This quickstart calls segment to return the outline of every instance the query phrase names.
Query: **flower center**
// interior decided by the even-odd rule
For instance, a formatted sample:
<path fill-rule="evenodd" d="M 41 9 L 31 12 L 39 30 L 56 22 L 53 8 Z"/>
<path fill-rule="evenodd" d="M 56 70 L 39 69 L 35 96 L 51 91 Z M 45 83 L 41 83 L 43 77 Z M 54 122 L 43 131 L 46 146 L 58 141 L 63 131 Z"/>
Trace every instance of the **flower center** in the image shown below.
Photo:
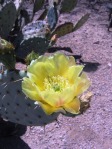
<path fill-rule="evenodd" d="M 59 92 L 63 91 L 65 88 L 69 87 L 69 81 L 65 78 L 61 76 L 58 75 L 58 76 L 49 77 L 44 79 L 44 86 L 45 90 Z"/>

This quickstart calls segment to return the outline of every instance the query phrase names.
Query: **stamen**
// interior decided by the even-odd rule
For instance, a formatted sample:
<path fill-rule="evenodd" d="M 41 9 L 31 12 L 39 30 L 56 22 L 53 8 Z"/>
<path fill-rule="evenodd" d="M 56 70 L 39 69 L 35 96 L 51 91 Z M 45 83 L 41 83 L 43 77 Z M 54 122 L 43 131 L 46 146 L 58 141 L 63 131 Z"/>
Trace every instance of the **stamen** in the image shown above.
<path fill-rule="evenodd" d="M 64 90 L 65 88 L 69 87 L 69 81 L 67 79 L 63 77 L 58 75 L 58 76 L 49 77 L 44 79 L 44 86 L 45 90 L 52 91 L 58 92 L 56 91 L 60 92 Z"/>

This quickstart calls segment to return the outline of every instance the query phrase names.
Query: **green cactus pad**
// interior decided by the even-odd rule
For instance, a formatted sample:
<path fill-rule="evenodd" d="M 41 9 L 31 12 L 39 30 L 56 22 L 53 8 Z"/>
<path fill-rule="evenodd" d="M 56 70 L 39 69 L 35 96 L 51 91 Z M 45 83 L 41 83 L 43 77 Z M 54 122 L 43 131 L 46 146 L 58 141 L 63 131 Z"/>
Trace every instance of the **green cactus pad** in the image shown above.
<path fill-rule="evenodd" d="M 25 60 L 25 61 L 28 66 L 31 62 L 31 61 L 36 59 L 40 56 L 38 54 L 33 51 L 29 54 L 28 54 Z"/>
<path fill-rule="evenodd" d="M 33 11 L 34 13 L 40 10 L 44 4 L 45 0 L 35 0 L 34 3 L 34 10 Z"/>
<path fill-rule="evenodd" d="M 16 58 L 15 57 L 14 52 L 10 52 L 12 53 L 0 54 L 0 62 L 1 62 L 5 65 L 7 69 L 11 70 L 15 69 Z"/>
<path fill-rule="evenodd" d="M 61 8 L 60 12 L 63 13 L 69 12 L 73 10 L 77 4 L 78 0 L 62 0 L 61 4 Z"/>
<path fill-rule="evenodd" d="M 58 15 L 57 10 L 55 6 L 54 6 L 50 8 L 49 8 L 47 16 L 47 21 L 51 30 L 53 30 L 57 23 L 58 19 Z"/>
<path fill-rule="evenodd" d="M 90 15 L 88 12 L 86 15 L 82 16 L 82 17 L 76 24 L 73 29 L 73 31 L 75 31 L 79 29 L 79 28 L 83 26 L 83 25 L 88 19 Z"/>
<path fill-rule="evenodd" d="M 16 8 L 14 3 L 12 2 L 7 2 L 7 3 L 3 5 L 2 9 L 0 11 L 0 36 L 3 38 L 7 38 L 9 34 L 10 30 L 11 30 L 16 19 Z"/>
<path fill-rule="evenodd" d="M 12 53 L 10 52 L 14 51 L 15 48 L 14 47 L 11 43 L 5 40 L 0 38 L 0 54 Z"/>
<path fill-rule="evenodd" d="M 0 0 L 0 1 L 1 6 L 4 2 L 4 0 Z"/>
<path fill-rule="evenodd" d="M 49 116 L 44 113 L 44 112 L 38 104 L 36 105 L 33 101 L 28 98 L 26 98 L 22 91 L 21 86 L 21 79 L 18 73 L 17 73 L 13 71 L 12 72 L 8 72 L 7 75 L 3 75 L 2 79 L 0 83 L 0 113 L 1 117 L 12 122 L 24 125 L 31 126 L 43 126 L 56 120 L 58 115 L 58 113 L 53 114 Z"/>
<path fill-rule="evenodd" d="M 18 57 L 23 59 L 33 50 L 35 52 L 40 53 L 38 54 L 43 54 L 49 46 L 49 42 L 46 38 L 47 30 L 47 26 L 45 21 L 35 21 L 37 22 L 33 22 L 28 24 L 23 28 L 22 33 L 20 36 L 18 36 L 17 40 L 15 42 L 16 48 L 17 46 L 16 51 L 17 58 Z"/>
<path fill-rule="evenodd" d="M 72 32 L 73 30 L 73 23 L 69 22 L 68 22 L 66 23 L 65 23 L 59 26 L 53 31 L 52 36 L 56 34 L 58 38 L 63 36 L 67 34 Z"/>
<path fill-rule="evenodd" d="M 22 41 L 20 44 L 21 45 L 17 48 L 19 49 L 16 49 L 16 56 L 23 59 L 26 58 L 26 57 L 32 50 L 37 53 L 40 54 L 42 54 L 48 49 L 49 45 L 49 41 L 45 38 L 38 37 L 32 36 L 34 37 L 31 37 Z"/>
<path fill-rule="evenodd" d="M 11 43 L 3 39 L 0 39 L 0 60 L 7 68 L 8 69 L 14 69 L 15 67 L 15 63 L 16 59 L 15 61 L 14 50 L 15 48 L 14 47 Z"/>

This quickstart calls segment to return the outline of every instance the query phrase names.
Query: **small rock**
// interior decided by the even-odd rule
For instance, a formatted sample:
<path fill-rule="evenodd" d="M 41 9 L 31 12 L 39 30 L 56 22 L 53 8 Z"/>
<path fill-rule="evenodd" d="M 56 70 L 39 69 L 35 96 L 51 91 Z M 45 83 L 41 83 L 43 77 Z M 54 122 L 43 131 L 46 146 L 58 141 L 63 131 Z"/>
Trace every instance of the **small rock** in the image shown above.
<path fill-rule="evenodd" d="M 108 66 L 111 67 L 112 65 L 109 61 Z"/>
<path fill-rule="evenodd" d="M 27 68 L 27 66 L 26 65 L 21 63 L 22 62 L 19 62 L 15 64 L 15 69 L 18 70 L 26 70 Z"/>

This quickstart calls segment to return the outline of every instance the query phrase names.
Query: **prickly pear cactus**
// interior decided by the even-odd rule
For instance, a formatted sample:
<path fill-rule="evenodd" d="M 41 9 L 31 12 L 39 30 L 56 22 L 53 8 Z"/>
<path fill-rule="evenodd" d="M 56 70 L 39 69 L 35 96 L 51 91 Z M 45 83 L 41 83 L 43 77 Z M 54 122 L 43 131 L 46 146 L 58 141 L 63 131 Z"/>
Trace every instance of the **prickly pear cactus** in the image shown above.
<path fill-rule="evenodd" d="M 0 63 L 0 115 L 5 119 L 17 123 L 25 125 L 34 126 L 34 125 L 41 126 L 45 125 L 52 122 L 57 119 L 58 113 L 53 114 L 48 116 L 44 112 L 39 105 L 25 96 L 22 91 L 21 85 L 22 79 L 26 74 L 25 70 L 17 71 L 16 66 L 16 62 L 24 63 L 25 66 L 29 65 L 31 61 L 35 59 L 40 55 L 44 54 L 47 50 L 55 44 L 58 38 L 74 31 L 80 28 L 88 19 L 89 15 L 87 15 L 81 18 L 76 25 L 70 22 L 65 23 L 60 26 L 57 25 L 59 14 L 63 12 L 70 12 L 76 6 L 77 0 L 49 0 L 48 3 L 49 6 L 46 7 L 46 2 L 48 1 L 42 0 L 36 0 L 32 1 L 31 6 L 31 11 L 26 7 L 27 5 L 24 0 L 13 0 L 15 1 L 9 0 L 7 3 L 3 2 L 0 6 L 0 21 L 0 36 L 3 38 L 0 38 L 0 60 L 3 64 Z M 38 20 L 32 21 L 34 16 L 41 7 L 45 6 L 45 10 L 43 14 L 41 14 Z M 5 72 L 4 68 L 3 63 L 5 66 Z"/>
<path fill-rule="evenodd" d="M 14 69 L 15 67 L 15 63 L 16 61 L 14 53 L 14 49 L 15 49 L 13 45 L 9 42 L 1 38 L 0 39 L 0 60 L 7 68 L 8 69 Z"/>
<path fill-rule="evenodd" d="M 24 95 L 21 89 L 21 78 L 18 72 L 12 71 L 11 71 L 3 73 L 0 82 L 0 114 L 3 118 L 12 122 L 29 126 L 35 125 L 38 126 L 43 126 L 56 120 L 58 115 L 58 112 L 56 115 L 56 113 L 52 115 L 48 116 L 46 115 L 39 105 L 34 103 L 35 102 L 31 100 Z"/>
<path fill-rule="evenodd" d="M 12 1 L 8 1 L 7 3 L 3 4 L 0 10 L 0 36 L 3 38 L 7 38 L 11 29 L 13 28 L 13 25 L 16 19 L 16 11 L 17 13 L 15 5 Z"/>
<path fill-rule="evenodd" d="M 57 6 L 52 6 L 54 7 L 49 8 L 47 16 L 47 21 L 49 25 L 51 30 L 53 30 L 55 27 L 57 23 L 58 19 L 58 13 L 56 7 Z"/>
<path fill-rule="evenodd" d="M 72 32 L 73 30 L 73 23 L 69 22 L 65 23 L 59 26 L 53 31 L 52 35 L 53 35 L 57 34 L 58 38 Z"/>
<path fill-rule="evenodd" d="M 54 36 L 52 35 L 57 35 L 58 39 L 59 38 L 63 36 L 68 34 L 77 30 L 81 27 L 82 27 L 83 24 L 88 20 L 89 16 L 88 12 L 86 15 L 82 16 L 82 18 L 74 25 L 73 23 L 69 22 L 67 22 L 59 26 L 53 31 L 51 35 Z"/>
<path fill-rule="evenodd" d="M 24 59 L 30 52 L 34 51 L 40 54 L 44 54 L 45 52 L 49 47 L 49 40 L 48 42 L 46 38 L 32 36 L 32 37 L 26 39 L 22 39 L 24 40 L 20 43 L 20 47 L 18 47 L 18 49 L 16 51 L 16 55 L 20 58 Z"/>
<path fill-rule="evenodd" d="M 38 21 L 30 23 L 23 28 L 22 33 L 19 37 L 15 44 L 16 44 L 17 48 L 16 49 L 16 55 L 21 58 L 25 58 L 32 50 L 40 54 L 43 54 L 45 51 L 49 46 L 49 40 L 47 40 L 46 36 L 47 32 L 48 34 L 47 25 L 45 21 Z"/>
<path fill-rule="evenodd" d="M 34 13 L 40 10 L 44 4 L 45 2 L 45 0 L 34 0 L 34 7 L 33 11 Z"/>
<path fill-rule="evenodd" d="M 28 24 L 22 29 L 22 34 L 23 34 L 25 38 L 29 37 L 33 35 L 33 36 L 44 37 L 45 37 L 47 28 L 47 24 L 46 21 L 44 21 L 38 20 L 40 21 L 36 21 Z"/>
<path fill-rule="evenodd" d="M 77 4 L 78 0 L 62 0 L 61 5 L 61 11 L 60 9 L 61 13 L 69 12 L 74 9 Z"/>

